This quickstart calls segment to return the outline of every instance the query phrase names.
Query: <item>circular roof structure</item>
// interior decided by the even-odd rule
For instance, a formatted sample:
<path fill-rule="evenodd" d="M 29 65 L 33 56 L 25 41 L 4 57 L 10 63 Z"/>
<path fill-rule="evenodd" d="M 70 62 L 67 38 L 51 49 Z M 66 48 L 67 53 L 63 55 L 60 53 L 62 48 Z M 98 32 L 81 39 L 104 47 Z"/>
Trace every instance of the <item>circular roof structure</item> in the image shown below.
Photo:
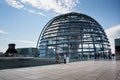
<path fill-rule="evenodd" d="M 71 56 L 72 57 L 74 57 L 79 54 L 82 55 L 86 54 L 95 55 L 95 54 L 108 55 L 109 51 L 110 51 L 110 47 L 108 39 L 104 30 L 100 24 L 94 19 L 89 16 L 88 16 L 84 14 L 73 12 L 65 14 L 56 17 L 49 21 L 45 26 L 42 31 L 40 35 L 37 44 L 38 49 L 39 47 L 40 52 L 40 56 L 53 57 L 55 57 L 56 54 L 67 54 Z"/>

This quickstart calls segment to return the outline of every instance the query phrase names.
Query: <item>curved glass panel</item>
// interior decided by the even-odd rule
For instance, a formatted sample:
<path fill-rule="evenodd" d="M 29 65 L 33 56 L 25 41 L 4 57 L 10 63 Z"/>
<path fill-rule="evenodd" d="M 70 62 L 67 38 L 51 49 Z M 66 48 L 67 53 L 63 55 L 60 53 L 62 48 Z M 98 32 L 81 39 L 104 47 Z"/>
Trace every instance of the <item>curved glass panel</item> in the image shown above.
<path fill-rule="evenodd" d="M 95 56 L 93 55 L 99 54 L 101 56 L 105 56 L 109 54 L 110 48 L 109 42 L 107 37 L 106 34 L 101 26 L 97 21 L 90 17 L 84 14 L 72 12 L 73 13 L 69 13 L 58 16 L 49 21 L 44 28 L 41 33 L 40 38 L 39 36 L 37 47 L 39 48 L 40 52 L 40 56 L 45 57 L 56 57 L 57 54 L 62 54 L 60 55 L 67 54 L 72 58 L 76 57 L 78 55 L 89 55 Z"/>

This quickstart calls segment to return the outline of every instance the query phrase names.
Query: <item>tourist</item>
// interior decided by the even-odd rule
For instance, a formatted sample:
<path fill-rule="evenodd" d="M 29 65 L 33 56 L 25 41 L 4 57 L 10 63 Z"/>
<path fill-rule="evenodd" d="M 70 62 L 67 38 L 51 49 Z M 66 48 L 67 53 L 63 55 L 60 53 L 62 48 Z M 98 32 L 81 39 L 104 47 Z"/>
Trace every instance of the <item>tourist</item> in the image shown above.
<path fill-rule="evenodd" d="M 62 63 L 61 62 L 61 57 L 59 53 L 58 55 L 58 64 Z"/>
<path fill-rule="evenodd" d="M 64 64 L 66 64 L 66 54 L 64 54 Z"/>

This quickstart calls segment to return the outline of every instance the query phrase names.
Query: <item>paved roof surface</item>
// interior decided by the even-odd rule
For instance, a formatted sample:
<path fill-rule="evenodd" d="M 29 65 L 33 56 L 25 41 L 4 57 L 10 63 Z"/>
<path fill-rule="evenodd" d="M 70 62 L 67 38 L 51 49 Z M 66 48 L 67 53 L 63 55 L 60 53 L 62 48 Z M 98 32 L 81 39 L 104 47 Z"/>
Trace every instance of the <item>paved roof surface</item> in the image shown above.
<path fill-rule="evenodd" d="M 76 62 L 64 64 L 59 64 L 44 66 L 30 67 L 22 68 L 8 69 L 0 70 L 0 80 L 120 80 L 120 61 L 79 61 L 81 62 Z"/>

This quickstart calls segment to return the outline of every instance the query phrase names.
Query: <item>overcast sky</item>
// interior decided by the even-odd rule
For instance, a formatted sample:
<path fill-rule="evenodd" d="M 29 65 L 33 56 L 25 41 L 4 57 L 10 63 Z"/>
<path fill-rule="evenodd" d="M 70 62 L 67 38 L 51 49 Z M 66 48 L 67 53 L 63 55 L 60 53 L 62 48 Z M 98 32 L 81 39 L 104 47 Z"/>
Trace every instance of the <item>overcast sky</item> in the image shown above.
<path fill-rule="evenodd" d="M 70 12 L 77 12 L 85 14 L 92 17 L 102 25 L 107 34 L 111 44 L 112 51 L 114 54 L 114 39 L 116 38 L 120 38 L 120 0 L 0 0 L 0 52 L 5 52 L 7 48 L 9 43 L 14 43 L 16 44 L 16 48 L 31 47 L 36 47 L 37 41 L 40 33 L 43 28 L 47 22 L 56 16 L 62 14 Z"/>

